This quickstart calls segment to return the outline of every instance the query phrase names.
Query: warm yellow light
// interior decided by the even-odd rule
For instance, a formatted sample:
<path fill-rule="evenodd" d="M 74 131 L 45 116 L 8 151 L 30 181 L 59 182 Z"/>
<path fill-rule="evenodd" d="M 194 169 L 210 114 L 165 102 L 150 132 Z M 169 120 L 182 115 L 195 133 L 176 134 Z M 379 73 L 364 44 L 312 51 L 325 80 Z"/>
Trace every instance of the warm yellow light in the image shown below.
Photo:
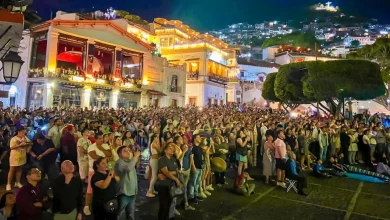
<path fill-rule="evenodd" d="M 54 88 L 54 83 L 47 83 L 47 88 L 49 89 Z"/>
<path fill-rule="evenodd" d="M 101 79 L 97 79 L 96 81 L 97 83 L 104 84 L 105 82 L 105 80 Z"/>
<path fill-rule="evenodd" d="M 83 82 L 84 80 L 84 78 L 79 76 L 72 76 L 71 81 L 79 82 Z"/>
<path fill-rule="evenodd" d="M 116 82 L 120 80 L 120 78 L 116 77 L 114 77 L 113 80 L 114 81 Z"/>
<path fill-rule="evenodd" d="M 55 72 L 56 68 L 57 67 L 49 67 L 48 70 L 48 72 L 53 73 Z"/>
<path fill-rule="evenodd" d="M 113 93 L 113 95 L 117 95 L 116 96 L 119 94 L 119 90 L 114 90 Z"/>
<path fill-rule="evenodd" d="M 124 86 L 129 88 L 133 87 L 133 84 L 131 83 L 126 82 L 124 85 Z"/>
<path fill-rule="evenodd" d="M 195 63 L 191 63 L 191 65 L 195 67 L 196 66 L 199 64 Z"/>
<path fill-rule="evenodd" d="M 143 85 L 148 85 L 148 83 L 149 83 L 147 79 L 143 79 Z"/>

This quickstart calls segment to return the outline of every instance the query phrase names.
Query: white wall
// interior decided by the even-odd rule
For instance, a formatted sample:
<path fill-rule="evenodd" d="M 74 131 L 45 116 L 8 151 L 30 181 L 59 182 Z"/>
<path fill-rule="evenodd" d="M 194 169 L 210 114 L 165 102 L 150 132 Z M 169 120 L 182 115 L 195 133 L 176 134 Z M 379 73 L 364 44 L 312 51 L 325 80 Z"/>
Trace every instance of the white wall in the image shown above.
<path fill-rule="evenodd" d="M 219 103 L 221 99 L 224 100 L 226 99 L 226 89 L 222 87 L 217 86 L 210 84 L 205 84 L 204 95 L 204 101 L 202 106 L 207 105 L 208 103 L 208 99 L 211 98 L 212 100 L 217 99 L 219 105 Z M 211 103 L 214 104 L 214 103 L 215 102 Z M 225 101 L 224 102 L 225 104 Z"/>
<path fill-rule="evenodd" d="M 172 101 L 173 99 L 177 100 L 177 106 L 182 107 L 186 106 L 185 105 L 186 85 L 186 71 L 174 68 L 166 67 L 164 69 L 163 92 L 168 96 L 164 96 L 161 101 L 161 106 L 165 107 L 170 106 L 172 105 Z M 177 76 L 177 92 L 171 92 L 171 88 L 172 78 L 173 74 Z M 184 70 L 186 68 L 185 64 L 184 66 Z"/>
<path fill-rule="evenodd" d="M 0 85 L 1 90 L 8 91 L 10 91 L 10 88 L 13 87 L 11 90 L 15 90 L 16 87 L 16 91 L 15 98 L 16 96 L 15 105 L 22 108 L 26 108 L 27 92 L 27 80 L 28 72 L 30 64 L 31 44 L 31 38 L 28 31 L 23 31 L 23 38 L 20 43 L 18 51 L 19 55 L 24 62 L 24 63 L 21 68 L 19 77 L 17 81 L 13 84 L 13 86 Z M 4 108 L 6 108 L 10 106 L 10 99 L 8 98 L 1 98 L 0 101 L 4 102 L 3 103 Z M 11 94 L 9 94 L 9 98 Z M 0 67 L 1 69 L 1 64 Z"/>

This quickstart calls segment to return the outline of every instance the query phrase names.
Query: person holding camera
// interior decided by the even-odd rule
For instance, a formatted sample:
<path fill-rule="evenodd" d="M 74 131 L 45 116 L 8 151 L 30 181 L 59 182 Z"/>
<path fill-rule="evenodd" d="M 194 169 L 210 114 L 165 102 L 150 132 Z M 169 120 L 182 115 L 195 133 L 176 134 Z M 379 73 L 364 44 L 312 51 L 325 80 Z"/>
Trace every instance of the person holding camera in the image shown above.
<path fill-rule="evenodd" d="M 249 140 L 246 136 L 244 127 L 243 129 L 242 127 L 238 132 L 236 136 L 236 158 L 238 162 L 238 176 L 242 176 L 241 175 L 243 171 L 244 170 L 248 168 L 248 159 L 247 154 L 248 150 L 247 145 Z"/>

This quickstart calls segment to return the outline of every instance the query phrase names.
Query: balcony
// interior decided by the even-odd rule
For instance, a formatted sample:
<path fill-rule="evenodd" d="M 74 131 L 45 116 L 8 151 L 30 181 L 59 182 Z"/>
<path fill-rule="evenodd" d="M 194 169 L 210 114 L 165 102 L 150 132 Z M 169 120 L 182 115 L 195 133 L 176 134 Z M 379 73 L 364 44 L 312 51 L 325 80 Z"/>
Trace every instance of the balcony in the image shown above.
<path fill-rule="evenodd" d="M 113 76 L 113 74 L 96 74 L 98 75 L 90 74 L 85 74 L 79 70 L 65 69 L 61 69 L 57 68 L 55 71 L 50 71 L 45 68 L 34 68 L 29 70 L 28 74 L 28 78 L 56 78 L 54 79 L 69 81 L 81 83 L 85 83 L 103 85 L 108 85 L 117 86 L 125 88 L 130 88 L 134 87 L 141 88 L 142 86 L 142 79 L 132 79 L 118 78 Z"/>
<path fill-rule="evenodd" d="M 181 93 L 182 92 L 182 88 L 180 87 L 169 87 L 169 92 L 176 93 Z"/>
<path fill-rule="evenodd" d="M 226 85 L 229 79 L 226 77 L 220 75 L 214 74 L 210 74 L 208 75 L 209 81 L 221 84 Z"/>
<path fill-rule="evenodd" d="M 187 75 L 187 80 L 198 80 L 199 76 L 199 71 L 194 71 L 196 72 L 188 72 Z"/>

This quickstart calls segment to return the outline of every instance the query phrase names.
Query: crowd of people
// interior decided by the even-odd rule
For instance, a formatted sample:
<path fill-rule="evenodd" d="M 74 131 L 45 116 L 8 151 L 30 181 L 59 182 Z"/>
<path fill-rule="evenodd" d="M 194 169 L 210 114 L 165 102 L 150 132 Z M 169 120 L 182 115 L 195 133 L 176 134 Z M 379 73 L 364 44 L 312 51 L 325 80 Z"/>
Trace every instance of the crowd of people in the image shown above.
<path fill-rule="evenodd" d="M 266 183 L 286 188 L 286 179 L 296 180 L 298 184 L 298 194 L 306 195 L 303 189 L 307 186 L 306 171 L 328 175 L 335 164 L 364 164 L 369 169 L 379 162 L 378 173 L 390 176 L 387 159 L 389 155 L 390 141 L 390 130 L 385 130 L 380 122 L 369 122 L 356 118 L 352 121 L 336 120 L 332 118 L 305 116 L 292 117 L 286 112 L 247 107 L 242 108 L 214 106 L 210 107 L 127 109 L 94 109 L 66 108 L 39 109 L 30 111 L 12 108 L 0 110 L 0 143 L 1 147 L 0 162 L 9 155 L 9 168 L 6 190 L 0 201 L 1 216 L 8 219 L 82 219 L 82 215 L 93 215 L 95 219 L 109 220 L 116 219 L 121 215 L 128 219 L 135 220 L 135 206 L 138 193 L 138 182 L 137 171 L 142 170 L 141 160 L 147 161 L 145 177 L 150 181 L 146 196 L 150 198 L 158 196 L 159 204 L 158 219 L 163 220 L 171 219 L 180 214 L 177 207 L 182 207 L 185 212 L 195 210 L 198 203 L 211 196 L 215 187 L 233 187 L 239 195 L 249 196 L 254 193 L 255 187 L 250 170 L 261 169 Z M 225 169 L 216 168 L 225 165 L 234 172 L 235 180 L 233 185 L 229 186 L 226 180 Z M 16 195 L 11 191 L 13 187 L 20 188 Z M 83 185 L 88 189 L 84 193 Z"/>

